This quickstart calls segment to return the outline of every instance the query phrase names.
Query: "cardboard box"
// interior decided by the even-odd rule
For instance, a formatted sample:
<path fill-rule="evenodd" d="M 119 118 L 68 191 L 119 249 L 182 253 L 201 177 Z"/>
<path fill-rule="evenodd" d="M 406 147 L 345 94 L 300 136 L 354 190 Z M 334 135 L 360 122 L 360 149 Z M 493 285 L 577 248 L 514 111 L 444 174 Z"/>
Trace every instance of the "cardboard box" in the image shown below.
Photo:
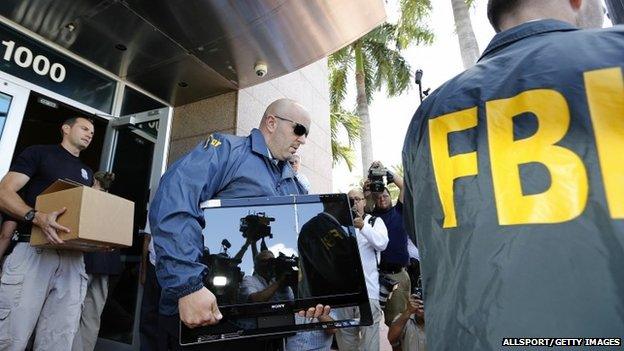
<path fill-rule="evenodd" d="M 70 229 L 70 233 L 59 232 L 59 236 L 66 242 L 61 245 L 53 245 L 48 242 L 45 235 L 39 227 L 32 225 L 30 246 L 38 247 L 77 250 L 82 251 L 97 251 L 120 247 L 132 246 L 134 211 L 134 203 L 126 199 L 67 180 L 57 180 L 37 197 L 35 209 L 47 213 L 59 210 L 64 206 L 68 209 L 56 220 L 59 224 Z"/>

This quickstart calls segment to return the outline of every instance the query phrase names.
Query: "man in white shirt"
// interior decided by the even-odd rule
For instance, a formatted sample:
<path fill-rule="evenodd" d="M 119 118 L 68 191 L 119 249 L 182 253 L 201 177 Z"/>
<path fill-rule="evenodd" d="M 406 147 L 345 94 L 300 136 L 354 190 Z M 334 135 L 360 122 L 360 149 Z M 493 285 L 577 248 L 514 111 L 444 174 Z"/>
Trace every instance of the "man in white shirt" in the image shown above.
<path fill-rule="evenodd" d="M 354 219 L 354 223 L 363 270 L 373 318 L 373 325 L 354 328 L 347 328 L 339 329 L 337 335 L 338 346 L 341 351 L 350 350 L 364 350 L 368 351 L 379 350 L 380 346 L 379 333 L 379 327 L 382 317 L 382 312 L 379 302 L 379 279 L 377 263 L 378 259 L 378 253 L 384 250 L 388 243 L 388 235 L 386 226 L 381 218 L 376 218 L 364 213 L 364 208 L 366 203 L 362 190 L 354 189 L 347 194 L 353 206 L 353 211 L 358 215 Z M 341 309 L 335 312 L 343 314 L 338 319 L 359 318 L 359 311 L 357 307 Z"/>

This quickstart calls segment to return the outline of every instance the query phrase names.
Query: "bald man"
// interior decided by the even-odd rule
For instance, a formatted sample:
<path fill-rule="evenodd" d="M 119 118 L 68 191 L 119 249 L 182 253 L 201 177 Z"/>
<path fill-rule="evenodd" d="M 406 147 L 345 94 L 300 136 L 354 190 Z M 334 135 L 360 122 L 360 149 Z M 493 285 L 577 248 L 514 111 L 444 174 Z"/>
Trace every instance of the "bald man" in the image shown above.
<path fill-rule="evenodd" d="M 444 84 L 424 100 L 413 118 L 407 133 L 403 153 L 405 180 L 404 216 L 408 233 L 416 233 L 421 257 L 427 348 L 431 350 L 502 350 L 522 337 L 545 338 L 573 335 L 577 338 L 605 337 L 624 338 L 624 208 L 622 154 L 624 150 L 624 26 L 601 29 L 603 15 L 601 0 L 488 0 L 488 18 L 497 32 L 476 65 Z M 600 349 L 623 350 L 617 338 L 615 343 Z M 533 340 L 519 349 L 541 349 Z M 550 338 L 550 346 L 564 345 Z"/>
<path fill-rule="evenodd" d="M 293 171 L 287 161 L 306 142 L 311 124 L 310 113 L 300 104 L 290 99 L 280 99 L 270 104 L 263 115 L 258 129 L 253 129 L 248 137 L 243 137 L 214 133 L 173 164 L 163 176 L 151 206 L 149 215 L 156 255 L 156 271 L 162 290 L 160 305 L 160 314 L 177 318 L 178 313 L 181 321 L 191 328 L 219 323 L 221 317 L 214 294 L 203 286 L 202 278 L 207 267 L 199 262 L 204 246 L 202 232 L 205 224 L 199 204 L 211 199 L 307 194 L 306 190 L 296 179 Z M 169 348 L 177 349 L 177 329 L 173 328 Z M 309 310 L 310 317 L 317 317 L 324 312 L 323 307 Z"/>

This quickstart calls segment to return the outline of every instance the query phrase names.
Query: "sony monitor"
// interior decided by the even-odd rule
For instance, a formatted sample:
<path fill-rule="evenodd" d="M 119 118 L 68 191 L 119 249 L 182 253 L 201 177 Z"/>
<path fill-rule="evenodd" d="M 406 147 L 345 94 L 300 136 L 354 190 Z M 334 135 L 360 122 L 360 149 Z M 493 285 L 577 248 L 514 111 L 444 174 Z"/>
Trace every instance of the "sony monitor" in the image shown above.
<path fill-rule="evenodd" d="M 269 335 L 287 334 L 303 330 L 350 327 L 372 324 L 372 319 L 348 197 L 344 194 L 311 195 L 210 200 L 202 204 L 205 222 L 203 262 L 207 268 L 203 284 L 215 294 L 223 319 L 216 325 L 191 329 L 180 323 L 180 344 L 187 345 Z M 301 318 L 296 313 L 318 304 L 328 305 L 332 308 L 331 321 Z M 356 318 L 344 318 L 341 309 L 357 309 Z"/>

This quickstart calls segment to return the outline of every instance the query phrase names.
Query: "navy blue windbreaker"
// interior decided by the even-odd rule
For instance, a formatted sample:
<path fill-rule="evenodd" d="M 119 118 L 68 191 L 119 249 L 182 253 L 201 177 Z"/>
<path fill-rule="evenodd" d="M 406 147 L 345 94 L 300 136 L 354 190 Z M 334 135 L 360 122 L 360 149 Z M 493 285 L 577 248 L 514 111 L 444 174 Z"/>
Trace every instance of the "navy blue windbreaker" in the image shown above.
<path fill-rule="evenodd" d="M 162 177 L 157 191 L 150 208 L 149 217 L 156 255 L 156 271 L 159 282 L 162 288 L 160 312 L 167 315 L 177 314 L 177 304 L 179 298 L 201 289 L 206 267 L 199 262 L 203 248 L 202 230 L 205 225 L 200 203 L 210 199 L 307 194 L 307 191 L 295 180 L 293 170 L 287 162 L 273 163 L 263 136 L 258 129 L 253 129 L 249 137 L 240 137 L 222 134 L 212 134 L 206 141 L 199 144 L 189 153 L 173 164 Z"/>
<path fill-rule="evenodd" d="M 526 346 L 526 340 L 505 338 L 556 338 L 624 338 L 624 95 L 624 26 L 595 30 L 579 30 L 569 24 L 554 20 L 541 20 L 523 24 L 495 36 L 476 65 L 446 83 L 430 95 L 418 109 L 407 132 L 403 153 L 405 176 L 405 216 L 408 233 L 415 233 L 422 260 L 427 341 L 429 350 L 498 350 L 511 345 Z M 534 349 L 538 346 L 557 346 L 560 340 L 544 339 L 521 349 Z M 623 349 L 614 344 L 603 349 Z"/>

